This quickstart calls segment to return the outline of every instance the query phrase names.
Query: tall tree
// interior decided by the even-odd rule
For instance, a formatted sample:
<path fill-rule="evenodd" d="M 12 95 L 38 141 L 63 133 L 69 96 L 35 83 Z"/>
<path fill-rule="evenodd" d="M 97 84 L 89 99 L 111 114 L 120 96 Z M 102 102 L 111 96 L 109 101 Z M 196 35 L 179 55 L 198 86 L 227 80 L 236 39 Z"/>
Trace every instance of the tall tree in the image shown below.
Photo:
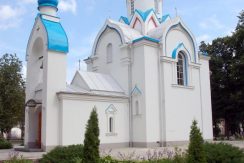
<path fill-rule="evenodd" d="M 224 118 L 226 122 L 226 126 L 227 136 L 230 134 L 234 134 L 238 131 L 239 127 L 239 123 L 244 123 L 244 12 L 243 10 L 239 17 L 239 21 L 235 31 L 232 36 L 222 37 L 224 38 L 218 38 L 213 41 L 211 45 L 207 45 L 206 50 L 211 57 L 210 63 L 211 77 L 212 98 L 213 118 L 215 123 L 217 123 L 219 118 Z M 205 48 L 202 43 L 199 50 Z"/>
<path fill-rule="evenodd" d="M 86 163 L 98 163 L 99 161 L 99 144 L 100 146 L 99 134 L 98 118 L 97 113 L 95 107 L 91 113 L 86 129 L 84 143 L 84 156 L 83 161 Z"/>
<path fill-rule="evenodd" d="M 0 113 L 0 134 L 6 133 L 10 131 L 12 127 L 13 127 L 23 120 L 23 111 L 25 98 L 24 89 L 24 83 L 21 72 L 22 66 L 22 62 L 18 59 L 16 55 L 8 54 L 4 54 L 0 59 Z"/>

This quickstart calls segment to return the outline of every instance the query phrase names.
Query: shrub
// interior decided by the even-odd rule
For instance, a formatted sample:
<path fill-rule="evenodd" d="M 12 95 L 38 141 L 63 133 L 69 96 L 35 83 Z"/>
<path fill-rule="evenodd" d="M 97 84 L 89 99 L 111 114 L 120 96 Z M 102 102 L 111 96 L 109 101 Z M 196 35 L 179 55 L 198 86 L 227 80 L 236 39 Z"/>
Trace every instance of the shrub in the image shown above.
<path fill-rule="evenodd" d="M 74 163 L 81 162 L 82 158 L 83 158 L 83 145 L 70 145 L 72 146 L 62 147 L 56 147 L 55 149 L 44 155 L 43 154 L 43 158 L 40 161 L 40 163 Z M 79 159 L 80 161 L 78 161 Z"/>
<path fill-rule="evenodd" d="M 24 159 L 16 159 L 12 160 L 5 161 L 2 163 L 33 163 L 33 161 Z"/>
<path fill-rule="evenodd" d="M 204 141 L 203 140 L 202 135 L 199 128 L 197 126 L 197 122 L 198 121 L 194 120 L 191 127 L 190 137 L 190 141 L 188 149 L 187 163 L 206 163 L 206 158 L 203 146 Z"/>
<path fill-rule="evenodd" d="M 98 163 L 100 158 L 99 153 L 99 146 L 100 142 L 99 138 L 99 134 L 98 117 L 95 109 L 94 107 L 93 111 L 92 111 L 86 127 L 85 137 L 84 142 L 84 158 L 83 156 L 84 163 Z"/>
<path fill-rule="evenodd" d="M 238 148 L 228 144 L 220 143 L 216 144 L 208 143 L 204 143 L 204 149 L 206 154 L 207 162 L 210 163 L 244 163 L 244 150 L 242 150 Z"/>
<path fill-rule="evenodd" d="M 0 138 L 0 149 L 11 149 L 13 147 L 11 143 L 8 141 L 2 138 Z"/>

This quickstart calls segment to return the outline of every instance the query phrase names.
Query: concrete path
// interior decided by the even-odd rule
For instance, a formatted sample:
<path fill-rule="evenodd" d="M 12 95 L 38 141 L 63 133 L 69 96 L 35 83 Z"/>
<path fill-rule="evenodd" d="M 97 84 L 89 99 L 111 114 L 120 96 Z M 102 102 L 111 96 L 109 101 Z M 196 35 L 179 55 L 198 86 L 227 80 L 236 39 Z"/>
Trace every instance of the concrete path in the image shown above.
<path fill-rule="evenodd" d="M 175 147 L 162 147 L 158 148 L 128 148 L 108 149 L 102 149 L 101 152 L 101 156 L 105 156 L 109 155 L 113 157 L 121 160 L 128 159 L 133 159 L 140 160 L 156 158 L 169 158 L 173 157 L 175 149 Z M 23 158 L 27 159 L 31 159 L 33 160 L 42 158 L 42 155 L 46 153 L 44 152 L 18 152 L 13 150 L 15 149 L 12 149 L 8 150 L 0 150 L 0 163 L 2 159 L 3 160 L 7 160 L 16 155 L 20 157 L 23 156 Z M 244 141 L 223 141 L 224 143 L 228 143 L 238 147 L 244 149 Z M 178 149 L 179 154 L 180 153 L 184 152 L 187 148 L 187 146 L 182 146 L 178 147 Z M 218 143 L 221 141 L 216 141 L 214 142 Z"/>
<path fill-rule="evenodd" d="M 34 160 L 42 158 L 42 155 L 46 153 L 44 152 L 23 152 L 15 151 L 14 149 L 11 149 L 7 150 L 0 150 L 0 161 L 3 160 L 8 160 L 12 157 L 14 156 L 21 157 L 25 158 L 26 159 Z"/>

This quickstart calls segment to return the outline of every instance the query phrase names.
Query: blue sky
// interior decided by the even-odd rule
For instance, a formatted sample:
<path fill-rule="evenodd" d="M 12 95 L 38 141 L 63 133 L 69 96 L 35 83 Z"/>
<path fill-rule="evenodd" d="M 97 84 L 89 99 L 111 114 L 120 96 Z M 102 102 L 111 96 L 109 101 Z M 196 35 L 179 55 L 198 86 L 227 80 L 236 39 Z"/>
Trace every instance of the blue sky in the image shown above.
<path fill-rule="evenodd" d="M 126 15 L 126 0 L 60 0 L 58 15 L 61 17 L 62 24 L 66 31 L 69 38 L 70 47 L 70 51 L 68 55 L 67 80 L 70 81 L 73 75 L 78 68 L 78 59 L 82 60 L 86 58 L 90 55 L 93 42 L 99 30 L 103 25 L 106 19 L 109 18 L 116 20 L 122 15 Z M 238 21 L 237 16 L 244 7 L 244 0 L 164 0 L 163 5 L 163 10 L 164 14 L 170 14 L 173 18 L 176 14 L 175 9 L 176 7 L 178 14 L 192 31 L 199 43 L 202 40 L 209 42 L 214 38 L 229 35 L 234 29 Z M 0 0 L 0 53 L 1 57 L 5 53 L 16 53 L 19 58 L 23 61 L 24 65 L 23 74 L 26 69 L 25 56 L 25 52 L 29 36 L 37 13 L 37 0 Z M 84 63 L 82 63 L 82 69 L 86 68 Z"/>

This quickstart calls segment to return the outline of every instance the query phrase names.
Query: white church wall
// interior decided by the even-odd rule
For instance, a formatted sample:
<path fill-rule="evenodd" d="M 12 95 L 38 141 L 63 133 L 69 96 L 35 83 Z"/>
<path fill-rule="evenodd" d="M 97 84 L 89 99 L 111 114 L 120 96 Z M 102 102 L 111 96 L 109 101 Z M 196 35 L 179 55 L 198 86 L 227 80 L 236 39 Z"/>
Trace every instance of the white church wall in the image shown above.
<path fill-rule="evenodd" d="M 163 63 L 162 71 L 164 71 L 164 75 L 165 103 L 166 126 L 166 142 L 170 142 L 189 141 L 190 126 L 195 118 L 198 122 L 199 126 L 202 130 L 201 103 L 200 95 L 199 74 L 199 69 L 192 69 L 192 87 L 172 85 L 174 84 L 172 75 L 174 75 L 172 69 L 173 71 L 173 64 L 164 62 Z"/>
<path fill-rule="evenodd" d="M 107 29 L 103 35 L 101 37 L 99 42 L 98 43 L 96 51 L 96 57 L 99 57 L 93 63 L 92 67 L 97 67 L 97 71 L 95 72 L 110 74 L 119 84 L 126 93 L 128 93 L 128 67 L 127 65 L 123 63 L 124 59 L 128 58 L 128 52 L 127 48 L 123 48 L 120 36 L 115 30 Z M 111 63 L 107 63 L 107 46 L 112 43 L 112 61 Z"/>
<path fill-rule="evenodd" d="M 146 41 L 136 44 L 133 52 L 134 56 L 133 58 L 132 75 L 132 87 L 136 86 L 141 90 L 141 94 L 133 98 L 133 104 L 137 101 L 139 102 L 140 110 L 141 114 L 138 116 L 133 116 L 133 140 L 135 146 L 157 146 L 156 142 L 159 141 L 159 101 L 158 94 L 159 96 L 158 88 L 159 90 L 158 67 L 158 51 L 157 47 L 149 44 L 148 45 Z"/>
<path fill-rule="evenodd" d="M 145 93 L 145 64 L 144 66 L 145 59 L 143 55 L 144 53 L 144 46 L 135 45 L 133 49 L 132 48 L 133 53 L 132 76 L 132 88 L 133 90 L 136 85 L 141 92 L 141 93 L 137 98 L 133 98 L 133 103 L 134 105 L 137 99 L 140 107 L 140 116 L 133 116 L 133 142 L 140 143 L 146 142 L 147 138 L 146 134 L 146 126 L 147 128 L 146 121 L 146 113 Z"/>
<path fill-rule="evenodd" d="M 28 43 L 26 60 L 28 61 L 27 64 L 27 68 L 26 89 L 26 102 L 31 99 L 37 98 L 41 98 L 42 94 L 35 94 L 35 91 L 38 85 L 39 85 L 43 82 L 42 80 L 43 70 L 39 67 L 41 67 L 43 61 L 42 57 L 47 55 L 45 44 L 46 40 L 47 40 L 45 30 L 40 21 L 40 19 L 36 19 L 35 26 L 33 27 L 30 39 Z M 35 144 L 35 143 L 37 139 L 37 128 L 36 130 L 37 123 L 37 119 L 36 114 L 29 110 L 31 108 L 26 108 L 25 121 L 26 126 L 25 127 L 25 143 L 23 143 L 27 146 L 30 144 Z"/>
<path fill-rule="evenodd" d="M 145 94 L 146 116 L 147 142 L 154 143 L 155 143 L 160 140 L 159 136 L 160 132 L 159 117 L 159 80 L 158 71 L 159 73 L 158 66 L 158 47 L 156 46 L 146 45 L 144 51 L 144 63 L 146 68 L 145 69 Z"/>
<path fill-rule="evenodd" d="M 66 88 L 66 68 L 67 54 L 52 51 L 48 51 L 48 53 L 46 57 L 44 57 L 44 80 L 43 99 L 42 103 L 43 107 L 42 120 L 42 141 L 44 148 L 48 150 L 54 147 L 55 146 L 59 145 L 59 112 L 60 110 L 59 105 L 59 101 L 57 97 L 56 93 Z"/>
<path fill-rule="evenodd" d="M 38 84 L 42 83 L 42 76 L 43 78 L 41 71 L 43 71 L 43 70 L 39 68 L 41 67 L 43 59 L 41 59 L 39 58 L 45 55 L 46 55 L 45 46 L 46 39 L 45 30 L 39 19 L 37 19 L 33 28 L 31 35 L 32 36 L 29 41 L 28 44 L 27 50 L 27 54 L 26 58 L 28 62 L 27 63 L 27 70 L 26 89 L 26 100 L 28 100 L 35 97 L 35 90 L 38 85 Z M 39 29 L 39 30 L 36 29 L 40 28 Z"/>
<path fill-rule="evenodd" d="M 82 96 L 78 97 L 77 95 L 72 101 L 72 97 L 68 99 L 63 99 L 62 103 L 62 107 L 61 118 L 62 116 L 61 126 L 62 130 L 61 131 L 62 138 L 61 139 L 60 145 L 83 144 L 87 121 L 89 120 L 90 113 L 95 106 L 98 114 L 100 133 L 100 144 L 103 146 L 107 144 L 112 146 L 116 145 L 120 146 L 128 146 L 129 138 L 129 117 L 128 102 L 126 99 L 118 100 L 110 98 Z M 114 132 L 109 134 L 108 117 L 107 113 L 106 115 L 106 110 L 112 103 L 117 111 L 114 114 Z"/>
<path fill-rule="evenodd" d="M 212 120 L 212 115 L 211 98 L 211 94 L 210 81 L 209 62 L 209 58 L 204 56 L 201 56 L 200 62 L 201 64 L 200 74 L 201 73 L 200 79 L 201 81 L 201 93 L 202 91 L 201 97 L 203 102 L 202 105 L 203 113 L 202 111 L 203 117 L 203 136 L 204 138 L 209 140 L 213 140 L 213 134 L 212 125 L 213 127 Z"/>
<path fill-rule="evenodd" d="M 190 36 L 187 32 L 180 27 L 176 27 L 178 28 L 174 28 L 169 31 L 166 38 L 166 43 L 165 45 L 166 49 L 166 53 L 165 55 L 169 57 L 172 57 L 172 54 L 175 48 L 176 49 L 182 42 L 184 45 L 185 49 L 187 49 L 190 54 L 191 60 L 193 63 L 195 55 L 194 57 L 195 52 L 194 49 L 194 45 Z"/>

